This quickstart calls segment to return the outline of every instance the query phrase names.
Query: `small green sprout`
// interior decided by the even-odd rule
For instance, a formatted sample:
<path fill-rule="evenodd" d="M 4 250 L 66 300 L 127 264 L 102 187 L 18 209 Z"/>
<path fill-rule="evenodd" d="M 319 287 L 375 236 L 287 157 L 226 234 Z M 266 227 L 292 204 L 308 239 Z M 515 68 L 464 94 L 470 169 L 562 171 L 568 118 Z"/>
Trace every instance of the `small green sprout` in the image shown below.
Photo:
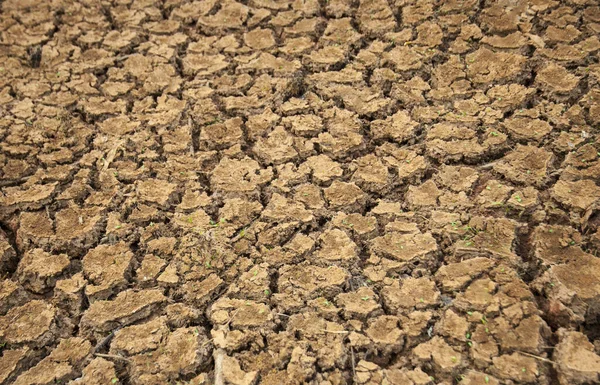
<path fill-rule="evenodd" d="M 361 297 L 361 298 L 363 301 L 367 301 L 370 300 L 370 296 L 363 296 L 365 297 Z"/>

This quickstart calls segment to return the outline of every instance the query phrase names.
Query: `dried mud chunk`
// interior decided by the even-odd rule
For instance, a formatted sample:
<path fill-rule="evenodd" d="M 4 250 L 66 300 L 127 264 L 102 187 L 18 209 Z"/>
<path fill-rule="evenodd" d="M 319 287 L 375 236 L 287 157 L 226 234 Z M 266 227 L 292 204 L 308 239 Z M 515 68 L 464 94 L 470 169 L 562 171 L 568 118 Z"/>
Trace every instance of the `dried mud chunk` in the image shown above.
<path fill-rule="evenodd" d="M 577 325 L 585 321 L 592 322 L 600 315 L 600 261 L 591 255 L 585 253 L 564 264 L 552 266 L 540 277 L 533 283 L 538 291 L 545 293 L 548 319 L 556 324 L 564 326 Z"/>
<path fill-rule="evenodd" d="M 341 19 L 330 19 L 324 32 L 320 40 L 333 44 L 337 44 L 353 46 L 357 44 L 360 40 L 362 35 L 356 32 L 352 25 L 352 19 L 348 18 Z"/>
<path fill-rule="evenodd" d="M 468 321 L 464 318 L 455 313 L 452 309 L 447 309 L 444 313 L 442 317 L 439 322 L 435 326 L 435 330 L 443 336 L 448 337 L 454 340 L 464 342 L 467 340 L 466 336 L 469 329 L 469 325 Z"/>
<path fill-rule="evenodd" d="M 164 317 L 158 317 L 151 321 L 138 325 L 129 326 L 119 330 L 115 333 L 110 345 L 110 352 L 113 354 L 128 356 L 144 353 L 148 351 L 156 350 L 160 345 L 162 340 L 169 332 Z"/>
<path fill-rule="evenodd" d="M 221 288 L 224 282 L 218 275 L 213 273 L 200 282 L 196 281 L 188 281 L 181 286 L 181 290 L 183 294 L 185 301 L 196 306 L 203 306 L 209 302 L 214 294 Z"/>
<path fill-rule="evenodd" d="M 552 93 L 562 94 L 571 92 L 576 88 L 579 82 L 580 78 L 568 72 L 568 70 L 561 66 L 554 64 L 549 64 L 537 73 L 536 79 L 536 83 L 543 89 Z"/>
<path fill-rule="evenodd" d="M 131 271 L 133 259 L 133 254 L 127 244 L 122 241 L 114 245 L 100 245 L 93 249 L 85 255 L 82 261 L 83 272 L 89 282 L 85 289 L 85 294 L 91 302 L 98 300 L 106 299 L 116 292 L 126 287 L 128 282 L 128 277 Z"/>
<path fill-rule="evenodd" d="M 288 134 L 283 127 L 278 127 L 269 134 L 267 138 L 259 138 L 253 149 L 253 150 L 257 157 L 265 163 L 268 164 L 276 165 L 295 160 L 298 156 L 298 153 L 294 147 L 294 137 Z"/>
<path fill-rule="evenodd" d="M 62 340 L 58 346 L 45 358 L 35 366 L 19 376 L 13 384 L 23 385 L 38 384 L 42 385 L 59 383 L 76 377 L 80 372 L 80 367 L 84 359 L 88 356 L 92 349 L 91 343 L 84 339 L 75 337 Z"/>
<path fill-rule="evenodd" d="M 431 48 L 441 45 L 443 36 L 443 32 L 439 25 L 435 23 L 427 21 L 418 25 L 416 29 L 418 34 L 417 38 L 414 42 L 415 44 Z"/>
<path fill-rule="evenodd" d="M 480 275 L 481 273 L 490 269 L 494 266 L 494 262 L 490 259 L 481 257 L 476 257 L 474 258 L 465 260 L 458 263 L 449 263 L 451 264 L 441 266 L 435 274 L 436 280 L 441 283 L 443 290 L 447 292 L 455 292 L 461 290 L 472 280 Z"/>
<path fill-rule="evenodd" d="M 590 343 L 585 335 L 581 333 L 560 328 L 557 333 L 559 337 L 559 342 L 554 351 L 553 358 L 557 365 L 558 377 L 560 385 L 571 385 L 593 383 L 600 381 L 600 356 L 594 353 L 594 346 Z"/>
<path fill-rule="evenodd" d="M 251 385 L 255 384 L 258 378 L 259 372 L 257 371 L 246 372 L 241 369 L 239 361 L 235 358 L 227 356 L 224 356 L 222 362 L 223 378 L 226 384 L 237 385 Z"/>
<path fill-rule="evenodd" d="M 170 202 L 173 201 L 173 195 L 176 189 L 177 185 L 161 180 L 153 179 L 151 180 L 139 181 L 136 186 L 137 197 L 144 202 L 157 204 L 162 207 L 168 207 Z"/>
<path fill-rule="evenodd" d="M 359 209 L 365 204 L 366 197 L 363 191 L 353 183 L 340 182 L 336 180 L 328 188 L 324 189 L 325 197 L 331 209 L 340 210 L 347 212 L 357 211 Z"/>
<path fill-rule="evenodd" d="M 505 120 L 503 124 L 509 133 L 514 139 L 528 141 L 532 140 L 535 141 L 539 141 L 549 134 L 552 130 L 552 126 L 547 122 L 537 119 L 533 119 L 518 117 Z"/>
<path fill-rule="evenodd" d="M 454 166 L 442 165 L 439 172 L 435 176 L 436 181 L 442 186 L 446 187 L 453 191 L 458 192 L 462 191 L 469 192 L 479 177 L 478 172 L 473 168 L 461 166 Z"/>
<path fill-rule="evenodd" d="M 375 154 L 382 158 L 383 162 L 389 167 L 393 167 L 397 174 L 399 180 L 404 183 L 413 178 L 415 178 L 426 170 L 427 166 L 425 157 L 419 155 L 413 151 L 402 149 L 396 145 L 391 143 L 385 143 L 375 150 Z"/>
<path fill-rule="evenodd" d="M 313 51 L 304 57 L 304 61 L 308 67 L 314 71 L 323 70 L 321 71 L 326 71 L 338 66 L 346 60 L 346 50 L 337 46 L 327 46 L 321 49 Z"/>
<path fill-rule="evenodd" d="M 559 28 L 555 26 L 551 25 L 545 30 L 544 36 L 544 40 L 548 42 L 563 42 L 567 43 L 572 41 L 578 38 L 582 34 L 577 28 L 572 25 L 568 25 L 563 28 Z"/>
<path fill-rule="evenodd" d="M 570 227 L 562 226 L 550 226 L 543 224 L 534 229 L 532 236 L 532 243 L 534 255 L 540 262 L 550 265 L 564 263 L 575 260 L 580 257 L 587 255 L 578 244 L 582 241 L 581 234 L 576 230 Z"/>
<path fill-rule="evenodd" d="M 70 243 L 76 246 L 83 246 L 90 245 L 95 242 L 99 238 L 103 220 L 102 207 L 81 208 L 74 206 L 59 211 L 55 215 L 56 239 L 62 243 Z"/>
<path fill-rule="evenodd" d="M 221 298 L 212 304 L 209 310 L 211 320 L 214 324 L 221 325 L 229 323 L 232 329 L 247 330 L 251 328 L 266 328 L 268 329 L 273 327 L 273 315 L 270 310 L 268 305 L 257 302 L 246 300 Z"/>
<path fill-rule="evenodd" d="M 432 72 L 434 83 L 433 83 L 436 88 L 447 87 L 454 83 L 456 80 L 465 78 L 465 68 L 463 63 L 458 55 L 452 55 L 445 63 L 441 64 L 435 66 Z"/>
<path fill-rule="evenodd" d="M 25 366 L 24 362 L 25 363 L 29 349 L 27 348 L 16 350 L 4 350 L 2 355 L 0 358 L 0 383 L 5 384 L 9 383 L 9 379 L 14 379 L 15 374 L 19 372 Z"/>
<path fill-rule="evenodd" d="M 217 34 L 229 29 L 240 29 L 248 17 L 249 7 L 231 0 L 223 4 L 217 13 L 213 15 L 207 15 L 201 16 L 198 20 L 198 25 L 206 34 Z"/>
<path fill-rule="evenodd" d="M 87 114 L 93 116 L 98 116 L 106 114 L 122 114 L 126 113 L 127 109 L 127 103 L 123 100 L 118 100 L 113 102 L 103 97 L 89 97 L 79 101 L 80 108 Z"/>
<path fill-rule="evenodd" d="M 262 169 L 256 161 L 247 157 L 241 160 L 232 159 L 225 157 L 219 163 L 213 171 L 210 180 L 211 188 L 217 192 L 220 192 L 227 196 L 237 196 L 252 195 L 256 194 L 259 185 L 268 182 L 272 176 L 272 171 L 269 169 Z"/>
<path fill-rule="evenodd" d="M 229 63 L 224 55 L 201 55 L 188 53 L 182 60 L 183 72 L 186 75 L 207 76 L 212 75 L 228 67 Z"/>
<path fill-rule="evenodd" d="M 507 85 L 500 85 L 492 87 L 486 94 L 489 98 L 493 100 L 492 107 L 507 111 L 512 108 L 515 108 L 524 104 L 529 98 L 535 94 L 535 88 L 527 88 L 519 84 L 509 84 Z"/>
<path fill-rule="evenodd" d="M 228 296 L 241 299 L 244 298 L 256 301 L 266 301 L 271 293 L 269 288 L 270 282 L 269 269 L 268 271 L 269 264 L 264 263 L 253 267 L 239 276 L 235 283 L 230 286 L 227 292 Z"/>
<path fill-rule="evenodd" d="M 396 29 L 396 21 L 393 13 L 389 6 L 387 1 L 383 0 L 361 0 L 359 3 L 358 11 L 361 30 L 370 35 L 379 35 L 392 30 Z"/>
<path fill-rule="evenodd" d="M 386 189 L 390 181 L 390 176 L 388 169 L 380 159 L 372 154 L 370 154 L 353 161 L 356 166 L 356 170 L 352 175 L 352 181 L 358 184 L 363 189 L 370 192 L 376 192 L 383 193 Z"/>
<path fill-rule="evenodd" d="M 518 190 L 512 194 L 507 203 L 513 208 L 521 211 L 533 209 L 538 203 L 538 192 L 535 188 L 531 187 L 527 187 L 522 190 Z"/>
<path fill-rule="evenodd" d="M 545 339 L 551 335 L 550 329 L 539 316 L 535 315 L 519 321 L 518 325 L 514 325 L 506 319 L 502 317 L 494 319 L 491 323 L 491 330 L 493 335 L 497 338 L 503 349 L 512 349 L 537 354 L 544 350 L 546 344 Z"/>
<path fill-rule="evenodd" d="M 399 318 L 394 316 L 384 315 L 369 320 L 369 325 L 365 332 L 368 337 L 373 341 L 379 351 L 384 355 L 400 351 L 404 344 L 404 333 L 399 326 Z"/>
<path fill-rule="evenodd" d="M 282 124 L 289 128 L 294 134 L 305 137 L 309 137 L 314 136 L 321 132 L 323 127 L 323 123 L 322 119 L 318 116 L 309 114 L 303 115 L 298 115 L 282 118 Z"/>
<path fill-rule="evenodd" d="M 364 139 L 362 135 L 354 132 L 349 132 L 345 133 L 338 133 L 334 135 L 330 133 L 320 133 L 316 142 L 321 146 L 323 152 L 335 159 L 340 159 L 351 156 L 351 152 L 356 151 L 364 145 Z"/>
<path fill-rule="evenodd" d="M 313 221 L 313 216 L 310 211 L 306 210 L 303 204 L 292 202 L 279 194 L 273 194 L 269 203 L 263 211 L 261 217 L 261 218 L 273 222 L 293 222 L 298 221 L 306 223 Z"/>
<path fill-rule="evenodd" d="M 420 363 L 432 362 L 433 365 L 436 370 L 443 373 L 449 373 L 462 365 L 462 355 L 445 342 L 441 337 L 435 336 L 430 340 L 415 347 L 413 351 L 413 355 L 416 361 Z"/>
<path fill-rule="evenodd" d="M 409 186 L 409 188 L 405 198 L 410 208 L 411 207 L 417 208 L 427 206 L 436 206 L 438 198 L 442 195 L 442 192 L 437 188 L 436 184 L 432 180 L 428 180 L 419 186 Z"/>
<path fill-rule="evenodd" d="M 497 180 L 491 180 L 486 183 L 485 189 L 481 191 L 476 201 L 478 204 L 487 208 L 501 208 L 504 204 L 510 193 L 512 192 L 513 188 L 501 183 Z"/>
<path fill-rule="evenodd" d="M 71 314 L 79 314 L 84 302 L 84 297 L 83 293 L 86 283 L 87 283 L 82 273 L 78 273 L 70 278 L 57 281 L 54 290 L 54 302 L 58 307 L 67 311 Z"/>
<path fill-rule="evenodd" d="M 360 287 L 357 291 L 349 293 L 342 293 L 337 296 L 335 301 L 338 306 L 342 307 L 345 318 L 350 319 L 356 318 L 364 321 L 370 315 L 379 310 L 380 306 L 378 302 L 378 298 L 374 291 L 366 287 Z"/>
<path fill-rule="evenodd" d="M 546 384 L 548 382 L 539 377 L 541 373 L 540 373 L 535 359 L 523 355 L 519 353 L 514 353 L 510 355 L 506 354 L 493 358 L 493 366 L 489 369 L 492 374 L 501 379 L 506 380 L 515 380 L 524 383 Z"/>
<path fill-rule="evenodd" d="M 205 231 L 211 227 L 215 227 L 219 224 L 214 224 L 210 218 L 203 209 L 198 209 L 190 213 L 175 213 L 171 222 L 174 226 L 174 227 L 182 229 L 186 231 L 197 232 L 201 233 Z"/>
<path fill-rule="evenodd" d="M 132 290 L 128 290 L 120 293 L 112 300 L 103 300 L 92 303 L 82 316 L 80 323 L 80 329 L 83 335 L 88 335 L 95 333 L 105 333 L 113 329 L 118 325 L 128 325 L 137 321 L 145 318 L 160 306 L 166 299 L 160 290 L 142 290 L 137 292 Z"/>
<path fill-rule="evenodd" d="M 560 180 L 552 187 L 552 196 L 559 202 L 570 208 L 583 211 L 587 210 L 597 203 L 600 198 L 600 188 L 593 181 L 587 180 L 575 181 L 573 182 Z"/>
<path fill-rule="evenodd" d="M 457 127 L 443 123 L 434 125 L 427 134 L 427 151 L 431 156 L 448 161 L 457 161 L 463 159 L 476 159 L 484 154 L 491 143 L 486 143 L 480 144 L 476 136 L 476 132 L 465 127 Z"/>
<path fill-rule="evenodd" d="M 516 149 L 505 156 L 494 165 L 494 170 L 513 182 L 527 184 L 525 185 L 543 186 L 547 179 L 547 173 L 553 158 L 553 154 L 540 148 L 532 146 L 524 146 L 518 145 Z"/>
<path fill-rule="evenodd" d="M 312 156 L 307 159 L 305 163 L 312 171 L 312 176 L 313 180 L 320 184 L 326 184 L 332 181 L 333 179 L 341 177 L 343 173 L 343 170 L 337 162 L 333 161 L 326 155 L 318 155 L 316 156 Z"/>
<path fill-rule="evenodd" d="M 4 343 L 19 345 L 24 344 L 40 347 L 50 344 L 57 336 L 53 335 L 57 332 L 57 310 L 51 305 L 41 300 L 33 300 L 19 307 L 10 309 L 5 316 L 0 317 L 0 340 Z"/>
<path fill-rule="evenodd" d="M 491 256 L 497 259 L 503 259 L 515 264 L 519 264 L 520 258 L 513 251 L 513 244 L 516 238 L 516 232 L 517 224 L 516 222 L 506 218 L 473 217 L 467 226 L 465 226 L 466 233 L 463 240 L 458 241 L 455 245 L 455 255 L 462 258 L 469 256 Z"/>
<path fill-rule="evenodd" d="M 467 76 L 476 83 L 491 83 L 495 81 L 504 81 L 513 79 L 521 73 L 526 62 L 527 58 L 516 54 L 500 52 L 494 52 L 486 48 L 481 47 L 476 51 L 467 55 L 467 62 L 471 63 L 467 69 Z"/>
<path fill-rule="evenodd" d="M 492 47 L 503 49 L 517 49 L 523 47 L 529 41 L 521 32 L 517 31 L 505 36 L 496 35 L 490 36 L 484 36 L 481 42 L 488 45 Z"/>
<path fill-rule="evenodd" d="M 424 57 L 419 52 L 412 48 L 405 46 L 397 46 L 390 51 L 383 54 L 383 64 L 390 64 L 398 71 L 411 71 L 420 69 L 423 65 Z"/>
<path fill-rule="evenodd" d="M 68 383 L 68 385 L 103 385 L 111 383 L 116 384 L 120 384 L 117 377 L 115 369 L 115 365 L 111 362 L 102 358 L 98 357 L 94 359 L 83 369 L 81 379 L 75 380 Z M 113 380 L 117 379 L 117 381 Z"/>
<path fill-rule="evenodd" d="M 225 121 L 212 124 L 208 124 L 201 128 L 200 135 L 200 141 L 203 146 L 208 149 L 215 149 L 217 150 L 226 148 L 236 144 L 242 139 L 243 134 L 242 130 L 243 122 L 241 118 L 237 117 Z"/>
<path fill-rule="evenodd" d="M 152 355 L 141 354 L 131 357 L 133 367 L 131 371 L 132 382 L 136 384 L 148 384 L 144 376 L 152 377 L 157 376 L 163 381 L 158 383 L 169 383 L 168 379 L 177 379 L 181 377 L 189 378 L 206 360 L 208 355 L 207 340 L 205 335 L 201 333 L 199 328 L 193 327 L 189 328 L 182 328 L 176 329 L 167 335 L 157 352 L 152 353 Z"/>
<path fill-rule="evenodd" d="M 224 221 L 224 223 L 219 225 L 220 227 L 232 232 L 235 229 L 250 225 L 253 220 L 257 218 L 263 208 L 259 202 L 251 202 L 237 198 L 225 200 L 224 206 L 219 211 L 219 215 L 220 221 Z"/>
<path fill-rule="evenodd" d="M 395 314 L 411 311 L 414 309 L 424 309 L 438 304 L 440 297 L 440 293 L 436 287 L 435 282 L 427 278 L 409 278 L 399 281 L 394 281 L 392 285 L 386 286 L 382 289 L 381 294 L 385 308 Z"/>
<path fill-rule="evenodd" d="M 4 189 L 4 195 L 0 199 L 0 205 L 6 207 L 13 206 L 17 206 L 24 209 L 27 208 L 39 208 L 48 203 L 54 192 L 58 184 L 57 182 L 43 185 L 36 184 L 24 190 L 20 187 L 8 187 Z"/>
<path fill-rule="evenodd" d="M 358 260 L 357 249 L 356 245 L 344 231 L 337 229 L 333 229 L 327 230 L 319 237 L 319 249 L 315 252 L 314 257 L 315 261 L 322 262 L 327 264 L 334 263 L 340 263 L 344 265 L 353 264 Z"/>
<path fill-rule="evenodd" d="M 390 139 L 398 143 L 401 143 L 414 137 L 417 126 L 418 128 L 418 123 L 412 120 L 409 114 L 402 110 L 400 110 L 385 120 L 374 120 L 371 124 L 371 133 L 374 139 Z"/>
<path fill-rule="evenodd" d="M 42 293 L 52 289 L 56 282 L 56 277 L 60 275 L 70 264 L 70 260 L 66 254 L 53 255 L 41 249 L 34 249 L 24 254 L 18 266 L 17 273 L 20 282 L 28 289 L 36 293 Z"/>
<path fill-rule="evenodd" d="M 237 70 L 238 73 L 253 71 L 266 72 L 271 72 L 276 76 L 285 75 L 289 75 L 301 69 L 302 67 L 301 63 L 297 60 L 287 60 L 281 57 L 277 57 L 269 53 L 263 52 L 247 63 L 238 65 Z M 246 103 L 247 105 L 239 104 L 238 109 L 252 107 L 257 108 L 261 106 L 257 101 L 252 105 Z M 227 107 L 227 100 L 233 98 L 223 98 L 226 102 L 226 108 L 231 109 Z"/>
<path fill-rule="evenodd" d="M 454 303 L 456 307 L 462 310 L 472 310 L 483 311 L 489 307 L 496 299 L 494 299 L 494 294 L 497 288 L 497 284 L 488 278 L 482 278 L 472 282 L 463 293 L 457 294 Z"/>
<path fill-rule="evenodd" d="M 347 215 L 343 213 L 338 213 L 333 219 L 331 224 L 339 228 L 344 229 L 361 238 L 362 239 L 367 239 L 376 234 L 377 226 L 377 219 L 374 217 L 366 217 L 357 213 Z"/>
<path fill-rule="evenodd" d="M 347 109 L 356 113 L 361 116 L 374 116 L 387 115 L 392 106 L 392 100 L 388 98 L 383 97 L 382 93 L 373 88 L 358 88 L 344 85 L 340 85 L 333 88 L 332 90 L 334 95 L 342 100 Z"/>
<path fill-rule="evenodd" d="M 310 38 L 306 37 L 300 37 L 298 38 L 290 38 L 286 40 L 286 44 L 281 47 L 279 47 L 279 51 L 287 55 L 292 56 L 297 56 L 308 53 L 313 48 L 315 44 Z"/>
<path fill-rule="evenodd" d="M 461 385 L 477 385 L 482 384 L 497 385 L 501 385 L 498 379 L 490 375 L 480 372 L 472 370 L 469 370 L 465 376 L 461 377 Z"/>
<path fill-rule="evenodd" d="M 330 266 L 326 268 L 304 264 L 298 265 L 286 265 L 279 269 L 279 277 L 277 283 L 279 292 L 299 295 L 308 298 L 315 298 L 321 296 L 330 297 L 340 292 L 342 286 L 349 276 L 346 270 L 336 266 Z"/>
<path fill-rule="evenodd" d="M 430 259 L 438 249 L 437 244 L 431 233 L 419 234 L 421 233 L 405 234 L 391 232 L 376 238 L 371 241 L 370 246 L 370 250 L 376 254 L 403 262 L 409 262 L 418 259 Z"/>

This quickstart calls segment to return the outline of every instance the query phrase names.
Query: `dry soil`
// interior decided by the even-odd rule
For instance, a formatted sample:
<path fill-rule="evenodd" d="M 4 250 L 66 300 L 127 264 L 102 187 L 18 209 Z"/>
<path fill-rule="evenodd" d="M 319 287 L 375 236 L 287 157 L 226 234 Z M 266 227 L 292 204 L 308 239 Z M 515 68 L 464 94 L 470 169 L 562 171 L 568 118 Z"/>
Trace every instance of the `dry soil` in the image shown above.
<path fill-rule="evenodd" d="M 188 384 L 449 385 L 502 384 L 579 385 L 600 383 L 600 118 L 600 8 L 597 0 L 88 0 L 2 0 L 0 10 L 0 384 Z"/>

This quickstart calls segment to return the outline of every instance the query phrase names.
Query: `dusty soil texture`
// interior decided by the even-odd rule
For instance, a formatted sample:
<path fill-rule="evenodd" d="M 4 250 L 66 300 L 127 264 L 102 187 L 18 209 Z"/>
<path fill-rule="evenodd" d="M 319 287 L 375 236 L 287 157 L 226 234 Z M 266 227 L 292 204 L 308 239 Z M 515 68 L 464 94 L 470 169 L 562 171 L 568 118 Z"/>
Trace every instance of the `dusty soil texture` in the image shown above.
<path fill-rule="evenodd" d="M 496 385 L 587 385 L 600 383 L 600 11 L 598 0 L 0 0 L 0 384 L 156 384 L 277 385 L 281 384 Z"/>

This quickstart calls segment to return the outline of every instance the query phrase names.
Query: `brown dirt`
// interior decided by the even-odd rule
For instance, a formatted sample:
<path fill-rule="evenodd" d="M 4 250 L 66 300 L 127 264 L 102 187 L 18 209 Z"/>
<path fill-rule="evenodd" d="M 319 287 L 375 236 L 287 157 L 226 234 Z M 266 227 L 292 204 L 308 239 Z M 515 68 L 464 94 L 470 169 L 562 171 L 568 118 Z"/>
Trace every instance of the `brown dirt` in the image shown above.
<path fill-rule="evenodd" d="M 600 383 L 600 63 L 600 8 L 596 0 L 237 0 L 149 0 L 57 1 L 2 0 L 0 8 L 0 384 L 202 384 L 233 385 L 278 384 L 361 385 L 496 384 L 586 385 Z"/>

